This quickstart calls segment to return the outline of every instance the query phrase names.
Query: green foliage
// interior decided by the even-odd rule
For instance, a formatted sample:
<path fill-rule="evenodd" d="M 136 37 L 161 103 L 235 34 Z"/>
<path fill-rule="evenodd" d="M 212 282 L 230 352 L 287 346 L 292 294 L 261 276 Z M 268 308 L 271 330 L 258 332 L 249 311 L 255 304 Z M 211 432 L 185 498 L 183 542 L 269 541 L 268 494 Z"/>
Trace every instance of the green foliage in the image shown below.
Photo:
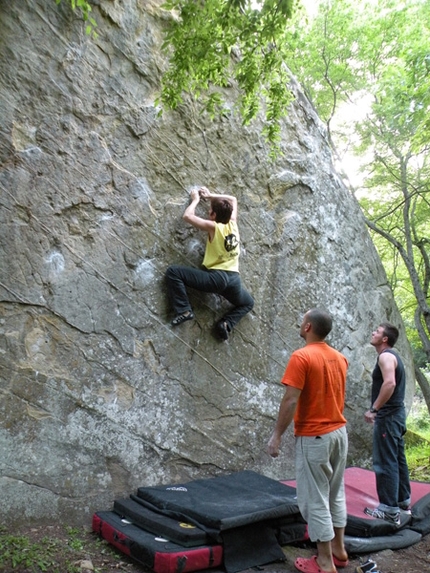
<path fill-rule="evenodd" d="M 350 64 L 357 51 L 357 29 L 359 25 L 359 15 L 356 2 L 322 2 L 319 11 L 309 24 L 304 21 L 297 21 L 295 33 L 285 38 L 289 46 L 288 64 L 290 68 L 298 78 L 308 97 L 314 104 L 322 120 L 330 127 L 330 123 L 341 102 L 348 100 L 350 92 L 359 90 L 362 85 L 362 78 Z"/>
<path fill-rule="evenodd" d="M 83 551 L 85 546 L 83 540 L 81 536 L 81 532 L 78 528 L 68 527 L 66 529 L 68 536 L 69 534 L 68 546 L 72 549 L 76 551 Z"/>
<path fill-rule="evenodd" d="M 184 94 L 190 94 L 201 102 L 204 109 L 212 116 L 218 113 L 226 113 L 224 93 L 234 82 L 240 93 L 238 108 L 244 123 L 248 123 L 256 117 L 263 105 L 265 105 L 265 121 L 264 134 L 275 146 L 279 139 L 280 119 L 285 116 L 292 96 L 289 86 L 289 71 L 285 65 L 284 37 L 293 12 L 293 0 L 262 0 L 255 2 L 247 0 L 206 0 L 200 3 L 193 0 L 167 0 L 162 7 L 173 14 L 165 31 L 163 48 L 169 59 L 169 67 L 162 79 L 162 90 L 160 100 L 163 106 L 175 109 L 183 100 Z"/>
<path fill-rule="evenodd" d="M 60 572 L 56 564 L 56 556 L 58 549 L 56 540 L 45 537 L 41 539 L 39 543 L 33 543 L 24 535 L 16 535 L 6 534 L 5 528 L 0 528 L 0 570 L 22 571 L 25 567 L 26 571 L 32 572 L 69 573 L 77 573 L 78 569 L 73 565 L 65 571 Z"/>
<path fill-rule="evenodd" d="M 414 480 L 430 481 L 430 420 L 428 410 L 419 391 L 416 396 L 407 420 L 407 426 L 408 430 L 405 436 L 406 455 L 411 476 Z"/>
<path fill-rule="evenodd" d="M 333 147 L 341 149 L 352 143 L 346 138 L 353 131 L 355 151 L 364 164 L 365 181 L 360 202 L 375 243 L 385 267 L 420 366 L 430 362 L 430 194 L 430 169 L 428 155 L 430 133 L 430 2 L 421 0 L 381 0 L 356 3 L 346 0 L 330 0 L 321 3 L 318 14 L 308 27 L 300 27 L 296 36 L 290 38 L 291 57 L 289 65 L 302 83 L 322 119 L 326 122 Z M 348 124 L 349 133 L 332 128 L 347 102 L 361 98 L 368 103 L 362 117 L 348 117 L 343 123 Z"/>
<path fill-rule="evenodd" d="M 93 37 L 97 37 L 97 33 L 95 31 L 97 24 L 96 19 L 92 18 L 90 14 L 92 10 L 90 3 L 86 0 L 65 0 L 70 2 L 72 9 L 75 11 L 79 9 L 81 11 L 83 20 L 87 22 L 86 31 L 86 35 L 93 35 Z M 61 0 L 55 0 L 57 5 L 61 3 Z"/>
<path fill-rule="evenodd" d="M 417 445 L 406 447 L 405 451 L 409 469 L 411 479 L 419 481 L 430 481 L 430 442 L 424 442 Z"/>
<path fill-rule="evenodd" d="M 116 552 L 112 546 L 108 545 L 105 541 L 81 528 L 71 527 L 50 527 L 46 528 L 40 527 L 32 528 L 25 533 L 16 533 L 12 534 L 4 527 L 0 526 L 0 572 L 17 573 L 24 571 L 28 573 L 78 573 L 82 571 L 81 565 L 82 561 L 89 560 L 93 563 L 95 573 L 101 573 L 105 570 L 103 565 L 107 558 L 121 563 L 121 555 Z M 51 531 L 52 535 L 48 536 L 47 531 Z M 112 567 L 119 568 L 118 563 Z"/>
<path fill-rule="evenodd" d="M 417 443 L 408 444 L 411 435 L 408 430 L 405 438 L 406 444 L 405 452 L 408 464 L 411 479 L 422 481 L 430 481 L 430 432 L 426 431 L 423 432 L 427 437 L 417 434 L 411 434 L 419 437 L 418 438 Z"/>

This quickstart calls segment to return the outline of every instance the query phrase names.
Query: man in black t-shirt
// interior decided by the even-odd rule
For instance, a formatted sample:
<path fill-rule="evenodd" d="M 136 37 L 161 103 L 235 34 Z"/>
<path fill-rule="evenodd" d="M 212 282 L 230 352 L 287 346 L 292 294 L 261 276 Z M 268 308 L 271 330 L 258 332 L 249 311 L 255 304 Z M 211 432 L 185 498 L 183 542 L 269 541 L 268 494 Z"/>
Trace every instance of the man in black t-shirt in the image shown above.
<path fill-rule="evenodd" d="M 378 508 L 365 508 L 365 513 L 375 518 L 384 519 L 400 526 L 400 516 L 402 510 L 410 513 L 411 492 L 408 467 L 405 455 L 403 437 L 406 431 L 406 415 L 404 403 L 406 380 L 404 365 L 399 355 L 393 349 L 399 335 L 398 329 L 390 323 L 382 323 L 372 334 L 371 342 L 378 354 L 378 359 L 372 374 L 372 385 L 371 408 L 364 414 L 366 422 L 373 424 L 373 467 L 376 478 L 376 485 L 379 501 Z"/>

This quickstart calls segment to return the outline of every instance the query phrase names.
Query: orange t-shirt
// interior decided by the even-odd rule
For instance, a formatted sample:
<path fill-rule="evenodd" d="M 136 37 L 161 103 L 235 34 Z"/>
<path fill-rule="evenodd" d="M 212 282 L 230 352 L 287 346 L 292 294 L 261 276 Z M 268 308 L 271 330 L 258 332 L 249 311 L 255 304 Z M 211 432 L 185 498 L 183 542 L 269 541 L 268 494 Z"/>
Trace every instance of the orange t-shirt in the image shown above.
<path fill-rule="evenodd" d="M 342 354 L 323 341 L 309 344 L 292 353 L 281 382 L 285 385 L 291 386 L 301 390 L 300 396 L 294 417 L 294 435 L 299 436 L 316 436 L 328 433 L 346 425 L 346 420 L 343 415 L 346 385 L 346 374 L 348 366 L 348 361 Z"/>

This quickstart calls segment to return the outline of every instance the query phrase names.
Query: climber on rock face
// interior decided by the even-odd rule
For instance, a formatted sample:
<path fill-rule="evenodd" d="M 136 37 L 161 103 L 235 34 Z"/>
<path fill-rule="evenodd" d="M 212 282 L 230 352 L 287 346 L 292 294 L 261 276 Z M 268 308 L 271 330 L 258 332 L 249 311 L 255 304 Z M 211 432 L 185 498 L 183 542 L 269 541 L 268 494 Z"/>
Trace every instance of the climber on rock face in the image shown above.
<path fill-rule="evenodd" d="M 186 222 L 199 229 L 207 232 L 207 238 L 206 247 L 201 269 L 177 265 L 169 266 L 166 272 L 166 278 L 169 296 L 176 317 L 171 322 L 172 326 L 177 326 L 195 317 L 187 294 L 186 287 L 209 293 L 215 293 L 221 295 L 233 305 L 232 309 L 217 322 L 216 329 L 218 335 L 222 340 L 227 340 L 230 332 L 243 316 L 252 310 L 255 301 L 243 286 L 240 278 L 239 269 L 240 240 L 237 222 L 237 201 L 234 196 L 212 193 L 205 187 L 191 191 L 191 202 L 183 214 L 183 218 Z M 208 219 L 202 218 L 195 214 L 195 210 L 201 199 L 210 201 Z"/>

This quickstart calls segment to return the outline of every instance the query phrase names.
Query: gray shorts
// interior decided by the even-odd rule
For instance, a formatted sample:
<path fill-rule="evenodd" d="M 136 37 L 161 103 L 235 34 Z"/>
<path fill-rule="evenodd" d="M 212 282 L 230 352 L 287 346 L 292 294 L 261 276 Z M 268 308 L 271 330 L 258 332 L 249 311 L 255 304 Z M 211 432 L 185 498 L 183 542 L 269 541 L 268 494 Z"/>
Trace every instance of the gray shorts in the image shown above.
<path fill-rule="evenodd" d="M 348 438 L 345 425 L 339 429 L 329 433 L 313 437 L 296 437 L 295 444 L 297 495 L 300 512 L 308 524 L 308 533 L 312 542 L 325 542 L 334 539 L 334 527 L 341 528 L 346 526 L 347 518 L 346 502 L 344 487 L 344 476 L 348 447 Z"/>

